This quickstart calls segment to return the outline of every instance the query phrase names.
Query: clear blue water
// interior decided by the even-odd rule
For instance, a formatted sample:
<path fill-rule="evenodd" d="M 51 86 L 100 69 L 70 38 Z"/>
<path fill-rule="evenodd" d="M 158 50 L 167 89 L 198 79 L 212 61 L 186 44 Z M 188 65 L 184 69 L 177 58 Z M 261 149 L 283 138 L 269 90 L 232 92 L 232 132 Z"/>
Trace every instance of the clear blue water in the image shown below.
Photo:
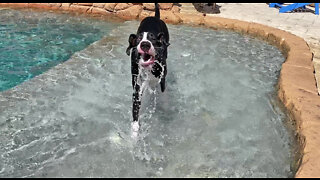
<path fill-rule="evenodd" d="M 71 55 L 107 35 L 114 28 L 118 25 L 116 22 L 112 23 L 91 18 L 84 18 L 80 16 L 72 16 L 65 14 L 59 14 L 47 12 L 38 12 L 30 10 L 26 10 L 0 9 L 0 91 L 6 90 L 34 77 L 46 71 L 56 65 L 69 59 Z"/>

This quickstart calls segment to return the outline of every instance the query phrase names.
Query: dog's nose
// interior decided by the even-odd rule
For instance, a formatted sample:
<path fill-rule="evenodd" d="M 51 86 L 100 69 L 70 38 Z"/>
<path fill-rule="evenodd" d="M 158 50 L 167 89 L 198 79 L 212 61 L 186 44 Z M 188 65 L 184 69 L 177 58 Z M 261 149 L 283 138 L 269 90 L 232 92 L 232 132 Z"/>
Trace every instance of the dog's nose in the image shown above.
<path fill-rule="evenodd" d="M 144 52 L 150 51 L 149 50 L 151 46 L 150 42 L 145 41 L 141 42 L 140 47 Z"/>

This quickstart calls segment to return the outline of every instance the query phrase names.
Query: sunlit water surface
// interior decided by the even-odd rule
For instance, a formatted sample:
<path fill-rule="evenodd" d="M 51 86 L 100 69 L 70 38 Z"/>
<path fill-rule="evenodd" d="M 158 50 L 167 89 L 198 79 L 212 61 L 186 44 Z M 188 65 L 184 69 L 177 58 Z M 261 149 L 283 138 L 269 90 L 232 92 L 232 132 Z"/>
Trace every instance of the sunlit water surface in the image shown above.
<path fill-rule="evenodd" d="M 139 22 L 134 21 L 125 23 L 112 31 L 109 36 L 91 45 L 86 49 L 73 55 L 71 59 L 30 80 L 26 83 L 0 95 L 0 177 L 7 177 L 292 177 L 293 173 L 289 166 L 293 162 L 291 137 L 284 125 L 285 115 L 275 104 L 275 87 L 284 58 L 278 49 L 262 41 L 232 32 L 218 31 L 202 28 L 168 25 L 171 39 L 168 56 L 167 88 L 165 93 L 146 94 L 141 112 L 141 129 L 137 139 L 131 138 L 131 123 L 132 93 L 130 67 L 130 58 L 125 53 L 128 43 L 128 35 L 136 32 Z"/>

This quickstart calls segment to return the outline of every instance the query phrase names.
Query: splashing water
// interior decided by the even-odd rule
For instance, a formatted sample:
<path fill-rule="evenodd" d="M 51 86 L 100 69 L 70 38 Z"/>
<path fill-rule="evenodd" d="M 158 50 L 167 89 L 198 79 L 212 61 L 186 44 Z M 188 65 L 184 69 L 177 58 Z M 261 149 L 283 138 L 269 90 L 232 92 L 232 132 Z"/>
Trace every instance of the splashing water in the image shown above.
<path fill-rule="evenodd" d="M 125 23 L 117 28 L 107 37 L 74 54 L 71 59 L 41 75 L 0 95 L 0 155 L 0 177 L 7 177 L 292 177 L 294 172 L 289 168 L 292 161 L 292 139 L 284 124 L 286 116 L 275 104 L 274 93 L 280 68 L 284 59 L 277 49 L 259 40 L 231 32 L 217 31 L 201 28 L 168 25 L 171 39 L 168 51 L 168 61 L 167 88 L 165 92 L 155 91 L 145 91 L 140 114 L 141 127 L 137 139 L 131 139 L 131 123 L 132 93 L 130 67 L 130 58 L 125 53 L 128 43 L 126 38 L 138 28 L 139 22 L 134 21 Z"/>

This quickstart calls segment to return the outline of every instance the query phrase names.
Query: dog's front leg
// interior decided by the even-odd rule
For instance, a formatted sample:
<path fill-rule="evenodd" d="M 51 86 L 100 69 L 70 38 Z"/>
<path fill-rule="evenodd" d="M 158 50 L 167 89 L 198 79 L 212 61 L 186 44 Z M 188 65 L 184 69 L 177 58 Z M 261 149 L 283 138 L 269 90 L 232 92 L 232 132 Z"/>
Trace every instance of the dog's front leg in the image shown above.
<path fill-rule="evenodd" d="M 136 84 L 134 88 L 133 97 L 133 106 L 132 110 L 133 120 L 134 122 L 138 122 L 139 114 L 139 112 L 141 104 L 140 89 L 140 85 Z"/>
<path fill-rule="evenodd" d="M 134 87 L 133 98 L 133 104 L 132 113 L 133 117 L 132 128 L 132 136 L 133 138 L 137 137 L 139 129 L 139 112 L 141 104 L 141 102 L 140 87 L 137 83 Z"/>

